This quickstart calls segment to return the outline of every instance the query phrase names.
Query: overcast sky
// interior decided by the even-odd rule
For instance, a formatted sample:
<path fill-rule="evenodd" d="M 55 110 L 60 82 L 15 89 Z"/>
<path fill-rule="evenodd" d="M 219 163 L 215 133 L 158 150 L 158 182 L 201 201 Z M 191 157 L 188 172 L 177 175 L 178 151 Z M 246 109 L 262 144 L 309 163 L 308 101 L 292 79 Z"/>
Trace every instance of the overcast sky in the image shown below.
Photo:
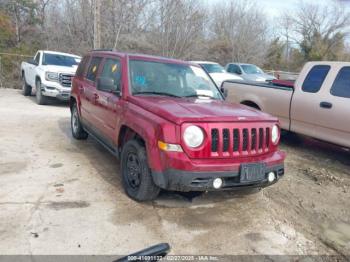
<path fill-rule="evenodd" d="M 273 18 L 278 16 L 282 13 L 290 11 L 293 11 L 300 1 L 301 0 L 255 0 L 256 3 L 263 8 L 267 15 L 271 16 L 270 18 L 274 19 Z M 303 2 L 317 3 L 321 5 L 327 5 L 327 3 L 331 3 L 333 0 L 303 0 Z M 350 0 L 334 0 L 342 4 L 347 8 L 350 10 Z M 226 0 L 207 0 L 208 4 L 213 4 L 218 2 L 225 1 Z"/>
<path fill-rule="evenodd" d="M 261 1 L 257 1 L 265 10 L 269 15 L 273 16 L 277 16 L 282 13 L 291 10 L 295 9 L 295 8 L 300 2 L 300 0 L 259 0 Z M 303 2 L 317 3 L 321 5 L 327 5 L 327 3 L 330 3 L 334 0 L 303 0 Z M 345 8 L 349 8 L 350 6 L 350 0 L 337 0 L 337 2 L 338 2 L 345 6 Z"/>

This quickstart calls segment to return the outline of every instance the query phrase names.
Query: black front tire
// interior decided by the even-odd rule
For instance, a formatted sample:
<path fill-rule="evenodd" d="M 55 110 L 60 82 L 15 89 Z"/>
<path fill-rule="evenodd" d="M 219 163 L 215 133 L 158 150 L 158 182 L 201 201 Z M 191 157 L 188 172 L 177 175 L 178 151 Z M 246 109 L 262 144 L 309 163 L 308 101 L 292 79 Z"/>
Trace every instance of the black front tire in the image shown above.
<path fill-rule="evenodd" d="M 72 135 L 75 139 L 80 140 L 84 140 L 88 138 L 88 134 L 84 129 L 81 123 L 78 111 L 77 105 L 75 102 L 72 107 L 71 114 L 71 127 Z"/>
<path fill-rule="evenodd" d="M 47 102 L 47 97 L 42 94 L 41 86 L 41 82 L 40 80 L 36 80 L 36 98 L 37 104 L 41 105 L 45 105 Z"/>
<path fill-rule="evenodd" d="M 133 139 L 130 140 L 124 145 L 121 156 L 121 169 L 123 185 L 125 191 L 128 196 L 133 199 L 137 201 L 150 201 L 156 199 L 160 192 L 160 188 L 154 184 L 150 169 L 148 165 L 146 149 L 139 141 Z"/>
<path fill-rule="evenodd" d="M 24 96 L 31 96 L 32 91 L 32 87 L 27 84 L 25 79 L 25 75 L 23 73 L 22 80 L 22 91 Z"/>

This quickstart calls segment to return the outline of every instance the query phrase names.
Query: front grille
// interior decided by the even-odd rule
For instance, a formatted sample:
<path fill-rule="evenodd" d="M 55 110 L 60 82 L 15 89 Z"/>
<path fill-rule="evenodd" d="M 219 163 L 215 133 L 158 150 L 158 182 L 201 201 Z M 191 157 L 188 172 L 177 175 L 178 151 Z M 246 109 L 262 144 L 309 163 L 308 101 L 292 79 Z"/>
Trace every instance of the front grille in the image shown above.
<path fill-rule="evenodd" d="M 211 136 L 211 148 L 212 156 L 240 156 L 255 155 L 265 153 L 270 150 L 270 128 L 265 126 L 263 127 L 256 127 L 256 125 L 252 125 L 248 128 L 219 128 L 213 127 L 210 132 Z"/>
<path fill-rule="evenodd" d="M 64 87 L 71 87 L 72 85 L 72 79 L 74 75 L 68 74 L 61 74 L 63 73 L 59 74 L 59 83 Z"/>

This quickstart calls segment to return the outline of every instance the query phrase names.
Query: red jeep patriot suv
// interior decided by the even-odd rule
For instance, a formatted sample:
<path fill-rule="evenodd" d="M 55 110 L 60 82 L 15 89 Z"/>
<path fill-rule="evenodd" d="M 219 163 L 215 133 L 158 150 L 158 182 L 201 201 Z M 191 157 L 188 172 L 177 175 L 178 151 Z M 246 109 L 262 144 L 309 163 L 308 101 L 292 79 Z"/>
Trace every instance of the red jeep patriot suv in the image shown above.
<path fill-rule="evenodd" d="M 120 160 L 123 185 L 127 194 L 132 198 L 139 201 L 155 199 L 161 189 L 180 191 L 197 191 L 220 190 L 248 187 L 264 187 L 275 183 L 284 173 L 284 165 L 285 153 L 278 150 L 280 135 L 280 127 L 276 118 L 245 106 L 231 104 L 224 101 L 224 90 L 220 90 L 204 70 L 197 65 L 182 61 L 144 55 L 121 53 L 113 51 L 96 50 L 89 53 L 82 59 L 74 79 L 70 100 L 72 136 L 77 139 L 85 139 L 90 135 L 96 139 Z"/>

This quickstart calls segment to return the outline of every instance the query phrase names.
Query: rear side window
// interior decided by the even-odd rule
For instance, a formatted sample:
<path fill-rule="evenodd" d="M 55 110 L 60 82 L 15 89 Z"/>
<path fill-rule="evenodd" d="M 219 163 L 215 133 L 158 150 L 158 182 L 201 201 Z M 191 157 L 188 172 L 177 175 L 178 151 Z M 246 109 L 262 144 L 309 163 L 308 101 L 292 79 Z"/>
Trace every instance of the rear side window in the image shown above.
<path fill-rule="evenodd" d="M 347 98 L 350 98 L 350 67 L 343 67 L 339 72 L 332 86 L 331 90 L 331 94 L 335 96 Z"/>
<path fill-rule="evenodd" d="M 305 79 L 301 89 L 305 92 L 313 93 L 317 93 L 320 89 L 330 69 L 330 66 L 326 65 L 315 65 L 310 71 Z"/>
<path fill-rule="evenodd" d="M 85 56 L 80 63 L 76 72 L 76 76 L 78 77 L 82 77 L 85 71 L 86 66 L 89 59 L 89 56 Z"/>
<path fill-rule="evenodd" d="M 102 60 L 102 58 L 100 57 L 93 57 L 91 60 L 87 73 L 86 77 L 87 79 L 92 81 L 95 82 L 98 71 L 99 66 Z"/>

